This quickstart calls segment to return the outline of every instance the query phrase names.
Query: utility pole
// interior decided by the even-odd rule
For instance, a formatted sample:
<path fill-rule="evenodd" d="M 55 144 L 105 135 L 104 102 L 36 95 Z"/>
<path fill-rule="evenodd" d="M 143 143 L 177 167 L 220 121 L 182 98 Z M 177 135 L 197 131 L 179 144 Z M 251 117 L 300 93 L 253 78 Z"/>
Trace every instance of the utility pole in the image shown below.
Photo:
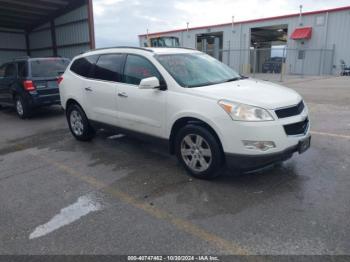
<path fill-rule="evenodd" d="M 146 32 L 146 41 L 148 48 L 150 46 L 149 37 L 149 30 L 147 27 Z"/>
<path fill-rule="evenodd" d="M 234 32 L 234 16 L 232 16 L 232 23 L 231 28 L 233 34 Z"/>
<path fill-rule="evenodd" d="M 228 50 L 228 65 L 231 66 L 231 46 L 233 46 L 233 37 L 234 39 L 233 35 L 235 31 L 234 30 L 234 16 L 232 16 L 232 19 L 231 30 L 229 43 Z"/>

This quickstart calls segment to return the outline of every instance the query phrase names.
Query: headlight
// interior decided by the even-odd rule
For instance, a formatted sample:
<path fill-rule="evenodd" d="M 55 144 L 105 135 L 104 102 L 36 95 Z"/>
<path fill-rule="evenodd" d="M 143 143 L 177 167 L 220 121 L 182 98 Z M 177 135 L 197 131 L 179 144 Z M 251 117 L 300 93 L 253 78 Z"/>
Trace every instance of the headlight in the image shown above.
<path fill-rule="evenodd" d="M 272 121 L 274 120 L 272 116 L 270 115 L 268 111 L 262 108 L 252 106 L 235 102 L 232 102 L 221 100 L 218 103 L 229 115 L 233 120 L 242 121 Z"/>

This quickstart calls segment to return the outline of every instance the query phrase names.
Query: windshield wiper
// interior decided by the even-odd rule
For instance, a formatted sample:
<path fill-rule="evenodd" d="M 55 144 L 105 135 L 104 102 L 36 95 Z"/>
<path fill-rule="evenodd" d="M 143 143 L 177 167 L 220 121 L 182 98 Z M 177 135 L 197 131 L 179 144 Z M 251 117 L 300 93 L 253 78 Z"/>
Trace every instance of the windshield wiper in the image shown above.
<path fill-rule="evenodd" d="M 204 86 L 215 85 L 216 83 L 211 82 L 207 82 L 205 83 L 193 85 L 187 85 L 187 88 L 200 87 Z"/>
<path fill-rule="evenodd" d="M 231 82 L 236 81 L 241 79 L 241 77 L 233 77 L 235 78 L 231 78 L 225 81 L 226 82 Z"/>

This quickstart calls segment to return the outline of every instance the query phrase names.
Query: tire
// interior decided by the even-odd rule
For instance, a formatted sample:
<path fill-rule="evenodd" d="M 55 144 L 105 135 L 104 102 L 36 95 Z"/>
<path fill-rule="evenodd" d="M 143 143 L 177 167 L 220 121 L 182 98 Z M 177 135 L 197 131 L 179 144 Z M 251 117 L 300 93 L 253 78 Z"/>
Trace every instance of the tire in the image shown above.
<path fill-rule="evenodd" d="M 80 141 L 90 141 L 94 137 L 95 133 L 94 129 L 91 126 L 86 115 L 83 110 L 80 106 L 76 104 L 73 104 L 68 107 L 67 112 L 67 119 L 70 131 L 75 138 Z"/>
<path fill-rule="evenodd" d="M 224 166 L 224 159 L 222 150 L 219 142 L 215 136 L 205 127 L 197 125 L 187 125 L 181 129 L 176 136 L 175 143 L 175 152 L 177 157 L 181 163 L 189 173 L 191 175 L 197 178 L 204 179 L 211 179 L 216 177 L 221 174 Z"/>
<path fill-rule="evenodd" d="M 19 118 L 24 119 L 29 118 L 31 114 L 30 112 L 30 108 L 28 104 L 24 98 L 23 100 L 23 97 L 19 95 L 17 95 L 14 100 L 14 104 L 16 112 Z"/>

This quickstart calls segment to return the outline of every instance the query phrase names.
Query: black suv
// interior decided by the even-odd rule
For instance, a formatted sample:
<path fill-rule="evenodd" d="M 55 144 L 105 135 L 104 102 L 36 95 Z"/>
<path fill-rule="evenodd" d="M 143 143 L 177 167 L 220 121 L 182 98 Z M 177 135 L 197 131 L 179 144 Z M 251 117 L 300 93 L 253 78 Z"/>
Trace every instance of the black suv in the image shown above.
<path fill-rule="evenodd" d="M 23 119 L 29 117 L 33 108 L 56 104 L 60 104 L 60 99 L 58 85 L 60 75 L 63 74 L 70 61 L 69 59 L 57 57 L 43 58 L 31 58 L 27 58 L 16 59 L 12 62 L 6 63 L 0 67 L 0 106 L 14 106 L 19 117 Z"/>

